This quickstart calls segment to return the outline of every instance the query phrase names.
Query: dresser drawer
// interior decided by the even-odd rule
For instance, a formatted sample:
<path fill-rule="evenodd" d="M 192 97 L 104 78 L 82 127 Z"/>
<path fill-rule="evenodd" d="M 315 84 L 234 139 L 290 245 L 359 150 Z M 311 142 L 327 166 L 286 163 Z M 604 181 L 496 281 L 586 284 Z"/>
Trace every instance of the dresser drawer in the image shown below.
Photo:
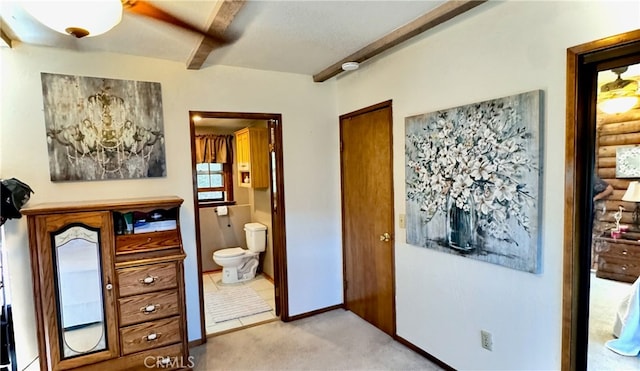
<path fill-rule="evenodd" d="M 152 349 L 132 356 L 135 361 L 127 363 L 123 368 L 117 368 L 118 370 L 127 371 L 138 371 L 160 370 L 165 371 L 170 370 L 183 369 L 186 367 L 192 368 L 194 364 L 192 360 L 184 355 L 182 344 L 178 343 L 164 347 Z M 140 361 L 136 362 L 139 358 Z"/>
<path fill-rule="evenodd" d="M 141 371 L 160 370 L 164 371 L 180 369 L 184 370 L 186 368 L 191 369 L 195 364 L 195 359 L 189 356 L 184 350 L 182 342 L 170 345 L 152 349 L 127 356 L 119 357 L 102 362 L 86 366 L 72 369 L 75 371 L 86 371 L 107 370 L 130 371 Z"/>
<path fill-rule="evenodd" d="M 605 278 L 609 278 L 626 282 L 634 282 L 639 275 L 640 277 L 640 261 L 636 259 L 628 259 L 610 255 L 608 254 L 599 254 L 598 265 L 596 275 L 598 277 Z"/>
<path fill-rule="evenodd" d="M 163 291 L 126 297 L 119 299 L 120 326 L 124 326 L 179 314 L 178 294 L 177 290 L 170 290 L 168 291 Z"/>
<path fill-rule="evenodd" d="M 137 253 L 143 251 L 152 251 L 180 247 L 180 236 L 178 230 L 173 230 L 135 234 L 121 235 L 116 236 L 116 254 L 120 254 Z"/>
<path fill-rule="evenodd" d="M 169 289 L 177 287 L 176 267 L 175 263 L 165 263 L 163 264 L 155 264 L 135 267 L 118 269 L 117 273 L 120 298 L 121 297 Z"/>
<path fill-rule="evenodd" d="M 146 322 L 140 324 L 127 327 L 120 329 L 120 333 L 122 354 L 125 355 L 179 342 L 182 340 L 181 333 L 180 316 L 170 318 Z"/>
<path fill-rule="evenodd" d="M 598 243 L 598 253 L 602 256 L 616 257 L 619 259 L 630 259 L 636 261 L 640 261 L 640 244 L 634 241 L 618 240 L 607 239 L 604 243 Z"/>

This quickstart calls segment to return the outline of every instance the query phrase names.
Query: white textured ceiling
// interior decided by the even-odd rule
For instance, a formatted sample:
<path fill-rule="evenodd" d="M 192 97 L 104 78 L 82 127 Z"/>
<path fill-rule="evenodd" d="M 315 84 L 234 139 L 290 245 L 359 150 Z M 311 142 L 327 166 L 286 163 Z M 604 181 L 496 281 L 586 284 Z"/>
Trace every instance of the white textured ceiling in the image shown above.
<path fill-rule="evenodd" d="M 235 41 L 211 53 L 202 68 L 213 65 L 227 65 L 257 69 L 313 75 L 399 27 L 430 11 L 444 2 L 420 0 L 406 1 L 395 0 L 379 1 L 364 0 L 348 1 L 275 1 L 249 0 L 240 10 L 227 32 Z M 188 32 L 160 22 L 125 13 L 122 22 L 108 33 L 91 38 L 77 39 L 51 31 L 38 23 L 19 6 L 20 1 L 2 1 L 0 10 L 5 32 L 24 43 L 85 51 L 104 51 L 171 60 L 185 63 L 198 43 L 199 37 Z M 216 5 L 216 1 L 150 1 L 155 5 L 204 29 Z"/>

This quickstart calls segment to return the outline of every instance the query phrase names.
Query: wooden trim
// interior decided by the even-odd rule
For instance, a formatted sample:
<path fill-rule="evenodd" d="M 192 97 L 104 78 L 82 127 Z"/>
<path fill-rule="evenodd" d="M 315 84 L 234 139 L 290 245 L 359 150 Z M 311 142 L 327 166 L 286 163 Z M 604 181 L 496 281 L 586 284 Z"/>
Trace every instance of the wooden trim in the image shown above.
<path fill-rule="evenodd" d="M 565 240 L 563 258 L 563 285 L 562 354 L 561 369 L 566 371 L 574 369 L 575 347 L 575 327 L 577 315 L 575 306 L 574 281 L 573 277 L 574 259 L 573 254 L 575 218 L 574 214 L 576 209 L 574 192 L 575 154 L 575 128 L 577 121 L 575 117 L 576 111 L 575 107 L 576 103 L 575 76 L 577 60 L 576 54 L 568 49 L 567 56 L 567 95 L 566 100 L 567 108 L 565 148 L 565 201 L 564 230 Z"/>
<path fill-rule="evenodd" d="M 206 337 L 204 338 L 202 338 L 194 340 L 188 342 L 188 348 L 190 349 L 206 343 Z"/>
<path fill-rule="evenodd" d="M 395 334 L 394 339 L 408 348 L 426 358 L 430 361 L 434 363 L 443 369 L 449 371 L 455 371 L 455 369 L 437 358 L 422 349 L 400 336 L 396 335 Z"/>
<path fill-rule="evenodd" d="M 203 118 L 222 119 L 236 119 L 259 120 L 268 120 L 272 119 L 279 120 L 281 119 L 281 114 L 267 113 L 259 113 L 239 112 L 217 111 L 189 111 L 190 118 L 196 116 Z"/>
<path fill-rule="evenodd" d="M 389 140 L 392 147 L 389 154 L 390 174 L 390 190 L 391 212 L 389 224 L 393 235 L 391 247 L 392 251 L 391 258 L 391 275 L 393 295 L 392 296 L 392 305 L 393 311 L 392 315 L 393 321 L 393 336 L 397 336 L 397 322 L 396 299 L 396 273 L 395 268 L 396 264 L 395 259 L 396 254 L 395 222 L 395 197 L 394 178 L 393 163 L 394 165 L 393 152 L 393 109 L 392 100 L 388 101 L 389 109 Z"/>
<path fill-rule="evenodd" d="M 326 68 L 318 73 L 313 75 L 314 82 L 323 82 L 341 73 L 343 63 L 353 61 L 361 63 L 411 38 L 437 26 L 483 3 L 487 0 L 449 0 L 442 5 L 434 9 L 405 25 L 395 30 L 361 49 Z"/>
<path fill-rule="evenodd" d="M 40 287 L 40 282 L 41 278 L 38 260 L 38 254 L 36 249 L 29 248 L 32 278 L 32 284 L 34 299 L 34 303 L 36 318 L 36 324 L 38 348 L 38 357 L 43 354 L 47 354 L 46 334 L 44 330 L 44 314 L 42 306 L 42 295 Z M 36 230 L 37 225 L 35 218 L 31 217 L 27 217 L 29 241 L 37 241 L 38 237 Z M 42 357 L 39 362 L 41 371 L 48 370 L 49 361 L 48 357 Z"/>
<path fill-rule="evenodd" d="M 288 317 L 288 319 L 286 320 L 282 319 L 283 322 L 287 322 L 294 321 L 310 317 L 337 309 L 344 309 L 344 304 L 338 304 L 336 305 L 319 309 Z"/>
<path fill-rule="evenodd" d="M 269 276 L 266 272 L 262 272 L 263 277 L 273 284 L 274 284 L 274 280 L 273 277 Z"/>
<path fill-rule="evenodd" d="M 194 207 L 194 217 L 196 244 L 197 264 L 198 280 L 198 292 L 201 299 L 199 300 L 200 322 L 200 340 L 204 343 L 206 343 L 206 331 L 205 312 L 203 294 L 202 266 L 201 251 L 200 212 L 198 196 L 197 171 L 196 168 L 197 161 L 196 157 L 195 140 L 196 134 L 194 116 L 200 116 L 200 112 L 195 112 L 189 111 L 190 135 L 191 156 L 192 170 L 192 187 Z"/>
<path fill-rule="evenodd" d="M 275 140 L 273 144 L 271 133 L 268 134 L 270 144 L 275 152 L 276 172 L 275 170 L 276 182 L 276 201 L 277 209 L 275 213 L 272 209 L 272 223 L 276 226 L 273 228 L 274 264 L 274 274 L 273 281 L 275 290 L 277 290 L 276 301 L 276 316 L 278 316 L 284 321 L 289 320 L 288 293 L 288 281 L 287 260 L 286 237 L 286 219 L 284 183 L 283 147 L 282 130 L 282 115 L 278 115 L 270 119 L 268 126 L 269 130 L 273 125 Z M 271 164 L 270 160 L 270 169 L 272 173 Z"/>
<path fill-rule="evenodd" d="M 233 170 L 232 162 L 229 161 L 223 164 L 224 182 L 224 186 L 226 194 L 226 200 L 232 200 L 224 203 L 235 203 L 234 193 Z M 233 148 L 232 150 L 231 156 L 233 156 Z"/>
<path fill-rule="evenodd" d="M 198 202 L 197 208 L 206 208 L 222 206 L 231 206 L 236 205 L 236 201 L 226 201 L 222 202 L 214 201 L 211 201 L 207 202 Z"/>
<path fill-rule="evenodd" d="M 339 116 L 339 120 L 343 120 L 352 117 L 358 116 L 365 113 L 371 112 L 388 107 L 391 108 L 392 102 L 392 100 L 388 100 L 383 102 L 372 105 L 355 111 L 344 114 Z"/>
<path fill-rule="evenodd" d="M 208 28 L 206 32 L 208 34 L 220 36 L 224 34 L 238 12 L 245 5 L 245 0 L 224 0 L 218 2 L 212 18 L 210 19 Z M 198 45 L 192 52 L 187 61 L 187 69 L 196 70 L 200 69 L 212 51 L 217 48 L 224 45 L 209 38 L 203 37 Z"/>
<path fill-rule="evenodd" d="M 595 90 L 585 91 L 593 82 L 585 75 L 590 71 L 595 71 L 595 65 L 607 59 L 623 58 L 630 50 L 620 47 L 640 43 L 640 29 L 626 33 L 609 37 L 567 49 L 567 75 L 565 163 L 565 191 L 563 273 L 562 353 L 561 364 L 562 370 L 586 369 L 586 340 L 580 335 L 581 331 L 585 331 L 588 311 L 588 299 L 590 260 L 590 249 L 580 249 L 583 243 L 590 240 L 590 232 L 584 226 L 585 215 L 592 207 L 592 198 L 587 196 L 593 170 L 595 132 L 589 133 L 595 129 L 595 120 L 585 120 L 594 114 L 593 104 L 595 96 Z"/>

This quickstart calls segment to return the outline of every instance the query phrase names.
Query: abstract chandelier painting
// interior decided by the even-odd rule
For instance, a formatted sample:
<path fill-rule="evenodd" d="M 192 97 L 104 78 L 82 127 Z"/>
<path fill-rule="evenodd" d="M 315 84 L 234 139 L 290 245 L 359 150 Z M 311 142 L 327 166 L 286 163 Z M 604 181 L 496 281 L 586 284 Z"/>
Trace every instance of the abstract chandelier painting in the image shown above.
<path fill-rule="evenodd" d="M 541 111 L 542 91 L 533 91 L 516 95 L 405 118 L 405 138 L 407 225 L 407 243 L 414 245 L 429 248 L 536 274 L 540 271 L 539 222 L 540 203 L 542 138 Z"/>
<path fill-rule="evenodd" d="M 99 180 L 157 177 L 166 176 L 166 168 L 161 88 L 159 83 L 41 73 L 45 122 L 49 156 L 50 175 L 52 181 Z"/>

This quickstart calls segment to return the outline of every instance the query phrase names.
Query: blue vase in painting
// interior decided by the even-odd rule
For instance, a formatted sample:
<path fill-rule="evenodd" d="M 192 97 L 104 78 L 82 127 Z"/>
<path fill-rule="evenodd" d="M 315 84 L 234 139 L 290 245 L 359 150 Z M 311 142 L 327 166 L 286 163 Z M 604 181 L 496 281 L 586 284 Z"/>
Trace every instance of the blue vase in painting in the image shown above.
<path fill-rule="evenodd" d="M 474 250 L 476 246 L 475 219 L 475 213 L 472 200 L 468 200 L 467 204 L 468 206 L 467 210 L 457 207 L 455 199 L 448 197 L 447 204 L 447 218 L 446 223 L 448 244 L 451 248 L 462 251 L 467 252 Z"/>

